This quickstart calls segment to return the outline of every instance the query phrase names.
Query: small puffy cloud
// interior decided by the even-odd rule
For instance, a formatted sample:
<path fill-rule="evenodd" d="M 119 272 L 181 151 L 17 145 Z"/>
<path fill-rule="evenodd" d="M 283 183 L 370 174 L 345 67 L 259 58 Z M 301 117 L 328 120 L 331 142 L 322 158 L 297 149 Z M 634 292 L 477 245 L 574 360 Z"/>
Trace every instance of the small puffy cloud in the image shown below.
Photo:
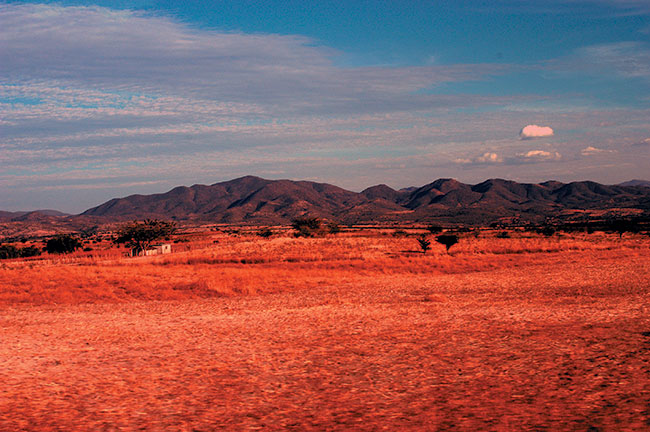
<path fill-rule="evenodd" d="M 523 153 L 518 154 L 519 159 L 523 161 L 550 161 L 557 160 L 561 159 L 561 154 L 555 151 L 535 150 L 530 150 L 529 152 Z"/>
<path fill-rule="evenodd" d="M 476 162 L 483 163 L 497 163 L 502 161 L 502 160 L 496 153 L 492 152 L 487 152 L 482 155 L 476 158 Z"/>
<path fill-rule="evenodd" d="M 584 156 L 589 156 L 598 154 L 609 153 L 613 153 L 616 151 L 614 150 L 609 150 L 597 148 L 592 146 L 589 146 L 581 150 L 581 154 Z"/>
<path fill-rule="evenodd" d="M 460 164 L 466 165 L 471 164 L 484 164 L 499 163 L 503 162 L 503 158 L 496 153 L 492 152 L 485 152 L 485 153 L 472 159 L 466 158 L 459 158 L 454 160 L 455 163 Z"/>
<path fill-rule="evenodd" d="M 547 137 L 554 135 L 554 130 L 550 127 L 541 126 L 535 125 L 526 125 L 520 132 L 520 139 L 525 140 Z"/>

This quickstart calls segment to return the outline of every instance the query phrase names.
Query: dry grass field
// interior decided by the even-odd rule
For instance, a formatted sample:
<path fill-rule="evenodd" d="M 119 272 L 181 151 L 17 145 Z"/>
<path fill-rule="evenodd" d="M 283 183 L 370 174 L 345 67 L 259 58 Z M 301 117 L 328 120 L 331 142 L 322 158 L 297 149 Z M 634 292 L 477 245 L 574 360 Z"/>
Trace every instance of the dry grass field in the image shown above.
<path fill-rule="evenodd" d="M 494 238 L 494 233 L 466 234 L 448 255 L 440 244 L 423 256 L 414 237 L 395 237 L 388 232 L 372 231 L 314 238 L 235 236 L 216 232 L 197 237 L 180 252 L 155 257 L 126 258 L 114 253 L 0 262 L 0 431 L 142 430 L 167 431 L 258 430 L 534 430 L 631 431 L 650 430 L 650 242 L 648 236 L 632 235 L 581 234 L 544 237 L 515 232 L 511 238 Z"/>

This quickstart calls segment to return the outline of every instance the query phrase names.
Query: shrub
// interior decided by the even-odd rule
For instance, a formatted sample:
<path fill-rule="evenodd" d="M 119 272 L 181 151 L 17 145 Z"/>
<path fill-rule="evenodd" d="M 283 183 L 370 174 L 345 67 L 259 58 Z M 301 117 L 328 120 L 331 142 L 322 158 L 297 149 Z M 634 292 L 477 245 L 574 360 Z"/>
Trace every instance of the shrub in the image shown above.
<path fill-rule="evenodd" d="M 8 259 L 17 258 L 20 256 L 19 251 L 19 249 L 12 245 L 0 245 L 0 259 Z"/>
<path fill-rule="evenodd" d="M 442 232 L 443 230 L 443 228 L 441 226 L 432 224 L 428 226 L 427 229 L 431 234 L 437 234 Z"/>
<path fill-rule="evenodd" d="M 19 250 L 19 253 L 21 257 L 30 257 L 37 256 L 41 255 L 41 251 L 40 249 L 33 246 L 29 246 Z"/>
<path fill-rule="evenodd" d="M 640 231 L 639 225 L 632 220 L 626 219 L 615 219 L 607 222 L 607 229 L 614 232 L 619 234 L 619 238 L 622 238 L 623 234 L 627 232 L 636 233 Z"/>
<path fill-rule="evenodd" d="M 498 233 L 497 233 L 496 237 L 499 238 L 506 239 L 511 237 L 509 233 L 506 231 L 502 231 Z"/>
<path fill-rule="evenodd" d="M 555 228 L 549 225 L 548 225 L 538 229 L 537 228 L 537 233 L 541 234 L 545 236 L 549 237 L 554 235 L 556 231 Z"/>
<path fill-rule="evenodd" d="M 273 232 L 270 228 L 266 227 L 257 232 L 258 237 L 259 236 L 265 238 L 271 237 L 274 233 Z"/>
<path fill-rule="evenodd" d="M 339 224 L 337 222 L 331 221 L 327 224 L 327 229 L 330 234 L 337 234 L 341 232 L 341 228 Z"/>
<path fill-rule="evenodd" d="M 316 217 L 300 217 L 292 220 L 292 226 L 296 232 L 295 233 L 295 237 L 313 237 L 321 232 L 322 220 Z"/>
<path fill-rule="evenodd" d="M 449 249 L 458 242 L 458 236 L 449 234 L 444 234 L 437 237 L 436 240 L 438 243 L 443 244 L 446 248 L 447 252 L 449 252 Z"/>
<path fill-rule="evenodd" d="M 96 226 L 87 227 L 80 230 L 79 231 L 79 235 L 82 239 L 86 239 L 94 236 L 97 235 L 98 231 L 98 226 L 94 225 Z"/>
<path fill-rule="evenodd" d="M 60 254 L 64 254 L 71 253 L 78 249 L 82 247 L 82 245 L 78 238 L 73 236 L 69 234 L 63 234 L 50 239 L 46 243 L 45 250 L 49 253 Z"/>

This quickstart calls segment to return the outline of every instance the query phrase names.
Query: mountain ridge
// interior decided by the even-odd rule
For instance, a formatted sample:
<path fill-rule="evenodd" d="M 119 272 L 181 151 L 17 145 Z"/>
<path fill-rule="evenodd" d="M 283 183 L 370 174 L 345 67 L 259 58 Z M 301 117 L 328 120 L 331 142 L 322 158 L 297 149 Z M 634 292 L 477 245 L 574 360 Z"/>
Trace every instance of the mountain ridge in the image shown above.
<path fill-rule="evenodd" d="M 650 190 L 643 186 L 604 185 L 589 181 L 565 183 L 554 181 L 539 183 L 523 183 L 502 179 L 489 179 L 473 185 L 449 178 L 438 179 L 423 186 L 396 190 L 384 184 L 375 185 L 357 193 L 330 184 L 299 180 L 269 180 L 254 176 L 246 176 L 209 185 L 178 186 L 164 193 L 115 198 L 87 210 L 79 215 L 122 220 L 153 218 L 205 221 L 217 223 L 284 224 L 297 217 L 308 215 L 350 223 L 401 221 L 417 222 L 438 219 L 456 220 L 463 223 L 486 223 L 506 217 L 518 217 L 533 221 L 577 211 L 604 211 L 618 209 L 637 212 L 650 212 Z"/>

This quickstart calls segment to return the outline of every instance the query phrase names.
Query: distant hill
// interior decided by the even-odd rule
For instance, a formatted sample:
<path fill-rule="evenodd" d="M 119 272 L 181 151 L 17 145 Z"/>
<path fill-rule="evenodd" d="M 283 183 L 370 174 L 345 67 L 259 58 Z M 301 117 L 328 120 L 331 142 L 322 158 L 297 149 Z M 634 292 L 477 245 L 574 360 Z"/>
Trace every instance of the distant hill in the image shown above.
<path fill-rule="evenodd" d="M 637 186 L 650 187 L 650 181 L 644 180 L 635 179 L 633 180 L 627 181 L 619 184 L 619 186 Z"/>
<path fill-rule="evenodd" d="M 552 181 L 536 184 L 521 183 L 500 179 L 491 179 L 475 185 L 465 184 L 453 179 L 439 179 L 427 185 L 397 191 L 383 184 L 367 188 L 359 194 L 333 185 L 306 181 L 268 180 L 251 176 L 236 179 L 211 185 L 180 186 L 165 193 L 149 195 L 135 195 L 114 199 L 84 212 L 81 216 L 96 217 L 118 220 L 153 218 L 206 221 L 217 223 L 284 224 L 299 216 L 308 215 L 337 220 L 343 223 L 402 221 L 420 222 L 436 220 L 477 224 L 484 224 L 506 217 L 516 217 L 533 221 L 552 216 L 560 216 L 581 211 L 633 210 L 637 212 L 650 212 L 650 189 L 637 185 L 620 185 L 608 186 L 589 181 L 566 183 Z"/>
<path fill-rule="evenodd" d="M 42 210 L 9 212 L 7 211 L 0 211 L 0 221 L 23 221 L 41 219 L 55 217 L 55 218 L 69 216 L 69 214 L 65 213 L 55 210 L 47 209 Z"/>

